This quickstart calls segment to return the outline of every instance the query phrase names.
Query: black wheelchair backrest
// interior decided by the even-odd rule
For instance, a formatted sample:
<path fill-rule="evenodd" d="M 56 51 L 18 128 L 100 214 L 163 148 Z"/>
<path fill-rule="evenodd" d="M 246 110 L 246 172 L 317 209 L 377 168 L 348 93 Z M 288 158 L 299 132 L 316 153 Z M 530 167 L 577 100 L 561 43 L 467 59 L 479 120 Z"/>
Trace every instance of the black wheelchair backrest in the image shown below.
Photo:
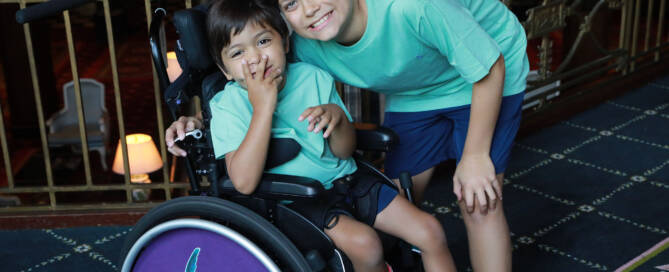
<path fill-rule="evenodd" d="M 215 65 L 213 60 L 209 52 L 209 45 L 206 30 L 206 25 L 207 5 L 200 5 L 190 9 L 177 11 L 174 15 L 174 24 L 179 36 L 178 50 L 183 52 L 185 59 L 190 69 L 203 70 L 209 69 Z"/>

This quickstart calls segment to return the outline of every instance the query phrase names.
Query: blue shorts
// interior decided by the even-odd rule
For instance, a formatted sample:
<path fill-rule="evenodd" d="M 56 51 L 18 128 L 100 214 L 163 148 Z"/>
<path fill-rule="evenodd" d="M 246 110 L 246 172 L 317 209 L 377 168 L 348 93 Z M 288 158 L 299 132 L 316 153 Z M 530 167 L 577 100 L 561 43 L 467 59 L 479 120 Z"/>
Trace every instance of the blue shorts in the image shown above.
<path fill-rule="evenodd" d="M 376 213 L 378 214 L 382 212 L 398 194 L 397 190 L 393 189 L 389 186 L 384 184 L 380 189 L 379 192 L 377 204 L 377 209 Z"/>
<path fill-rule="evenodd" d="M 321 196 L 317 202 L 292 202 L 288 206 L 304 216 L 321 229 L 328 229 L 333 227 L 337 224 L 339 215 L 346 215 L 370 226 L 373 226 L 377 215 L 383 211 L 398 195 L 398 191 L 384 182 L 380 177 L 366 169 L 359 167 L 356 172 L 339 180 L 346 180 L 343 191 L 337 190 L 336 186 L 328 190 Z"/>
<path fill-rule="evenodd" d="M 384 126 L 392 129 L 399 135 L 399 144 L 394 147 L 392 151 L 387 154 L 385 161 L 385 174 L 396 180 L 401 172 L 407 171 L 413 176 L 425 171 L 448 159 L 455 159 L 459 162 L 463 152 L 469 121 L 471 105 L 465 105 L 456 107 L 420 112 L 386 112 Z M 524 93 L 503 97 L 500 110 L 491 145 L 490 155 L 497 174 L 503 173 L 506 169 L 513 141 L 520 125 L 521 111 Z"/>

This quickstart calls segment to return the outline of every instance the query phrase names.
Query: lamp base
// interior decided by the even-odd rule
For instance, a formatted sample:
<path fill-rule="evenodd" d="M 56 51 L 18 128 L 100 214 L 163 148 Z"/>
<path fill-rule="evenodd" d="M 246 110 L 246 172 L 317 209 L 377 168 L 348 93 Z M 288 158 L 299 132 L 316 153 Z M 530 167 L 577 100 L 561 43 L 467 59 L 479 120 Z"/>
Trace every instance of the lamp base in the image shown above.
<path fill-rule="evenodd" d="M 132 189 L 131 193 L 133 201 L 136 202 L 146 202 L 149 200 L 151 191 L 150 189 L 135 188 L 137 189 Z M 148 174 L 134 174 L 136 175 L 131 175 L 131 183 L 140 184 L 147 184 L 151 183 L 151 179 L 150 181 Z"/>
<path fill-rule="evenodd" d="M 132 184 L 133 183 L 151 183 L 151 181 L 149 178 L 148 174 L 131 174 L 130 176 Z"/>

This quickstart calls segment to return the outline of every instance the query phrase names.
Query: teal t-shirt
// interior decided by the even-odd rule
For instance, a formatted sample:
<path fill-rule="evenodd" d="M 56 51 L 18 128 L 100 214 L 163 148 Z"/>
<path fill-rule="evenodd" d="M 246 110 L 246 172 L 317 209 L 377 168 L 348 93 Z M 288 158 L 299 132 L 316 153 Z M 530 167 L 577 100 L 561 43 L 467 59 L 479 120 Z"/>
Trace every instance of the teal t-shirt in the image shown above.
<path fill-rule="evenodd" d="M 327 139 L 323 139 L 323 131 L 316 133 L 307 131 L 308 121 L 298 121 L 298 117 L 309 107 L 331 103 L 339 105 L 344 111 L 350 121 L 352 120 L 335 88 L 334 79 L 326 72 L 312 65 L 305 63 L 294 63 L 287 66 L 286 86 L 278 93 L 276 109 L 273 116 L 272 127 L 272 138 L 293 138 L 302 146 L 299 154 L 293 159 L 266 172 L 273 173 L 307 177 L 318 180 L 328 189 L 332 186 L 332 181 L 356 171 L 357 167 L 353 159 L 339 159 L 331 152 Z M 211 124 L 211 130 L 214 152 L 217 159 L 222 159 L 227 153 L 238 149 L 248 131 L 252 115 L 253 109 L 248 97 L 247 91 L 235 82 L 229 82 L 222 91 L 215 95 L 209 103 L 212 115 Z"/>
<path fill-rule="evenodd" d="M 313 64 L 331 73 L 338 81 L 386 94 L 386 112 L 411 112 L 431 110 L 471 104 L 472 84 L 485 77 L 500 54 L 504 55 L 506 70 L 503 96 L 521 93 L 525 88 L 529 65 L 526 52 L 526 35 L 515 15 L 499 0 L 366 0 L 368 15 L 365 33 L 358 42 L 350 46 L 343 46 L 334 41 L 325 42 L 306 39 L 293 34 L 294 56 L 299 60 Z"/>

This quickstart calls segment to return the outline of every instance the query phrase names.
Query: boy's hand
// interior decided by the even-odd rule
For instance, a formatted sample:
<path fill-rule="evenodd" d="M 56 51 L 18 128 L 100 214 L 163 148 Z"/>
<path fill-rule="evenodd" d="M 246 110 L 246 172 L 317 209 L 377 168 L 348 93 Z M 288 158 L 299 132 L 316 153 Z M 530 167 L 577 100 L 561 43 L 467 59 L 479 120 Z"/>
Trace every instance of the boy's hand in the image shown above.
<path fill-rule="evenodd" d="M 463 156 L 459 164 L 457 165 L 453 180 L 454 184 L 454 191 L 459 201 L 464 200 L 468 213 L 474 212 L 474 202 L 478 200 L 479 211 L 484 214 L 490 209 L 496 209 L 497 198 L 502 199 L 502 192 L 500 182 L 497 182 L 493 162 L 488 155 L 470 155 L 468 156 Z"/>
<path fill-rule="evenodd" d="M 168 151 L 174 155 L 179 156 L 185 156 L 187 155 L 186 151 L 175 145 L 175 135 L 178 140 L 183 140 L 185 136 L 186 132 L 191 131 L 195 129 L 202 129 L 203 127 L 201 120 L 196 117 L 186 116 L 181 116 L 168 127 L 165 133 L 165 139 Z"/>
<path fill-rule="evenodd" d="M 331 134 L 334 129 L 341 123 L 342 119 L 346 119 L 344 111 L 336 104 L 325 104 L 307 108 L 300 116 L 298 121 L 308 120 L 309 124 L 307 128 L 308 131 L 316 133 L 320 132 L 323 128 L 327 127 L 323 135 L 324 138 L 328 138 Z"/>
<path fill-rule="evenodd" d="M 275 68 L 267 73 L 266 68 L 268 57 L 264 54 L 254 73 L 251 72 L 250 64 L 243 60 L 242 65 L 244 80 L 246 84 L 249 99 L 254 109 L 269 109 L 273 112 L 276 105 L 278 89 L 283 79 L 283 75 L 281 69 Z"/>

